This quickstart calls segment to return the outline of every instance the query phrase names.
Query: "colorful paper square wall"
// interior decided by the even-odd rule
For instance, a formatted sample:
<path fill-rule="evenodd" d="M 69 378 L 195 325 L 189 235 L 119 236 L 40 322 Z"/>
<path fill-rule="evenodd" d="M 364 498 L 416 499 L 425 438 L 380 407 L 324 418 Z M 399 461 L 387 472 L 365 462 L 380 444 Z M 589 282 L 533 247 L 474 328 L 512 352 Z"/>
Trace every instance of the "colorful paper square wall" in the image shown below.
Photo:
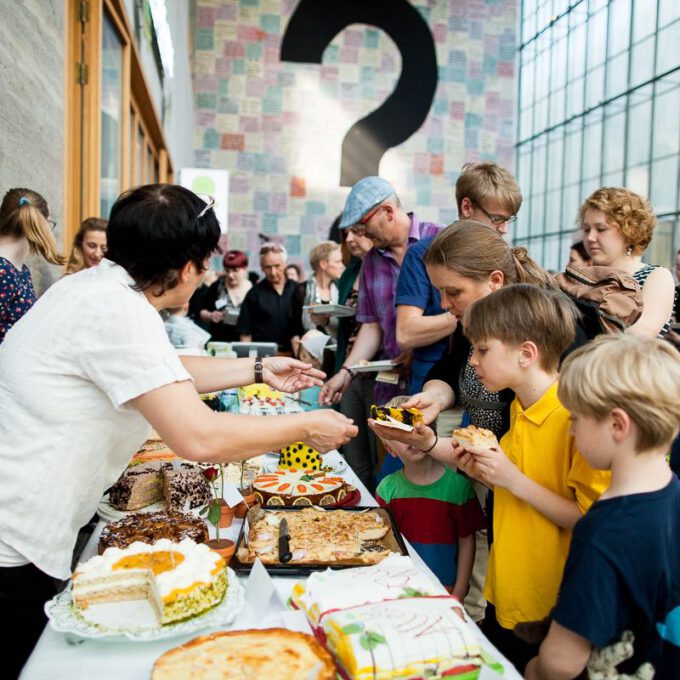
<path fill-rule="evenodd" d="M 308 272 L 307 252 L 316 242 L 327 237 L 331 223 L 341 210 L 349 188 L 340 186 L 341 149 L 344 136 L 354 123 L 382 105 L 397 83 L 402 68 L 400 52 L 389 36 L 377 27 L 354 23 L 339 33 L 325 49 L 321 65 L 283 62 L 280 58 L 281 41 L 298 0 L 196 0 L 194 46 L 194 84 L 195 100 L 194 145 L 196 167 L 227 169 L 230 173 L 229 247 L 257 253 L 260 233 L 283 242 L 293 262 L 302 262 Z M 516 0 L 413 0 L 412 4 L 427 23 L 434 38 L 439 82 L 425 123 L 409 139 L 383 154 L 379 174 L 392 183 L 406 208 L 427 219 L 446 224 L 457 218 L 454 188 L 461 166 L 468 161 L 493 160 L 513 170 Z"/>

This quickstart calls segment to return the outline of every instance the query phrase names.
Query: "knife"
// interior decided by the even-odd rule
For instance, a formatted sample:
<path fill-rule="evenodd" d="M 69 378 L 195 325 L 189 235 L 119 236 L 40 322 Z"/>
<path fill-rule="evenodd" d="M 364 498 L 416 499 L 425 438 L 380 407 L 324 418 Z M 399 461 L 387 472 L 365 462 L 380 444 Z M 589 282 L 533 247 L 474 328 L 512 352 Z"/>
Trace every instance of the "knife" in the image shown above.
<path fill-rule="evenodd" d="M 279 540 L 278 544 L 279 548 L 279 561 L 284 564 L 289 562 L 292 558 L 292 554 L 290 550 L 290 535 L 287 521 L 285 518 L 280 520 L 279 529 Z"/>

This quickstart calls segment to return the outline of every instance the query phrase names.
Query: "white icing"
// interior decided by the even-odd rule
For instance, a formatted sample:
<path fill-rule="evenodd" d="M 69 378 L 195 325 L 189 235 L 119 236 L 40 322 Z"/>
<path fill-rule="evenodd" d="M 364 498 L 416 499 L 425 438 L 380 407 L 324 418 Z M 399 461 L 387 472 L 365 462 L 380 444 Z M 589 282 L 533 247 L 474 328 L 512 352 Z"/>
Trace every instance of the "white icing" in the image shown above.
<path fill-rule="evenodd" d="M 308 613 L 313 610 L 320 615 L 331 610 L 348 608 L 358 605 L 400 598 L 409 592 L 416 591 L 425 595 L 448 595 L 446 589 L 438 582 L 417 570 L 408 556 L 391 554 L 377 565 L 341 570 L 328 570 L 311 574 L 304 584 L 304 591 L 299 598 L 301 604 Z"/>
<path fill-rule="evenodd" d="M 114 565 L 122 559 L 139 554 L 163 551 L 180 552 L 185 559 L 173 569 L 155 575 L 152 579 L 161 598 L 178 589 L 187 588 L 197 583 L 210 584 L 214 579 L 216 568 L 222 557 L 203 544 L 197 544 L 189 538 L 177 543 L 164 538 L 152 545 L 140 542 L 136 542 L 124 549 L 113 547 L 109 548 L 101 555 L 96 556 L 77 567 L 74 577 L 74 587 L 78 586 L 78 592 L 82 592 L 80 582 L 102 578 L 110 578 L 112 574 L 117 574 L 124 571 L 133 574 L 148 575 L 150 570 L 136 568 L 127 570 L 113 569 Z"/>

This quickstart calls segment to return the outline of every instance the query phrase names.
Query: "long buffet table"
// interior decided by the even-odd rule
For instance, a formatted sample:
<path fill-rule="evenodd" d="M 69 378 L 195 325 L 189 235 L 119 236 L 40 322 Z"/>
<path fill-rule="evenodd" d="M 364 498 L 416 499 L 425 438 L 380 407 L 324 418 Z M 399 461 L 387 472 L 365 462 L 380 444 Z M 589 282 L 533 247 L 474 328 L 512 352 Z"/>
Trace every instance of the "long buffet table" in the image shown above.
<path fill-rule="evenodd" d="M 291 625 L 280 603 L 288 602 L 293 586 L 301 577 L 287 577 L 275 576 L 273 580 L 280 602 L 272 601 L 258 622 L 248 599 L 232 625 L 215 628 L 206 628 L 198 633 L 157 641 L 133 642 L 121 639 L 121 641 L 78 640 L 58 632 L 47 626 L 20 676 L 22 680 L 50 680 L 66 678 L 70 680 L 118 680 L 149 679 L 154 661 L 164 652 L 193 638 L 217 630 L 233 630 L 255 628 L 285 627 Z M 351 469 L 347 468 L 341 475 L 361 491 L 360 506 L 377 506 L 376 502 Z M 85 548 L 81 559 L 85 560 L 95 554 L 99 534 L 105 523 L 100 522 Z M 496 658 L 506 667 L 503 679 L 519 680 L 522 676 L 494 649 Z M 220 531 L 220 536 L 236 540 L 241 526 L 241 520 L 235 519 L 231 527 Z M 412 560 L 418 568 L 434 577 L 427 566 L 413 549 L 406 543 Z M 246 586 L 247 577 L 239 576 L 241 583 Z M 490 678 L 501 676 L 490 674 Z"/>

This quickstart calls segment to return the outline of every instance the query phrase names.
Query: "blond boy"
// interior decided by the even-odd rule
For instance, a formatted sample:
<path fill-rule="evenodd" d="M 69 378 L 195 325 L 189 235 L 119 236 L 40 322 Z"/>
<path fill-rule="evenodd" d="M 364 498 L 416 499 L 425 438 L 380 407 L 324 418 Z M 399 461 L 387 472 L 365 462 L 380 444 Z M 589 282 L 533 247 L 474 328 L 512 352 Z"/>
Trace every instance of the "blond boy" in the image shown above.
<path fill-rule="evenodd" d="M 559 397 L 572 414 L 572 431 L 580 451 L 593 468 L 611 471 L 611 486 L 576 525 L 551 626 L 537 658 L 528 663 L 526 678 L 558 680 L 577 677 L 585 667 L 593 647 L 602 648 L 631 630 L 634 638 L 632 658 L 619 670 L 630 673 L 643 664 L 653 666 L 655 680 L 679 679 L 680 673 L 680 483 L 669 467 L 665 458 L 680 423 L 680 355 L 669 345 L 657 339 L 627 336 L 599 338 L 575 352 L 565 362 L 559 386 Z"/>
<path fill-rule="evenodd" d="M 592 469 L 578 452 L 569 431 L 569 414 L 557 397 L 557 380 L 560 357 L 573 341 L 575 330 L 575 309 L 562 293 L 523 284 L 503 288 L 479 300 L 468 308 L 463 321 L 466 335 L 474 346 L 471 362 L 485 388 L 494 392 L 509 388 L 517 395 L 511 407 L 510 428 L 497 447 L 490 449 L 463 448 L 454 444 L 453 458 L 459 468 L 494 489 L 493 536 L 484 593 L 490 605 L 482 629 L 497 647 L 522 671 L 538 647 L 517 640 L 512 631 L 518 623 L 543 619 L 549 614 L 555 602 L 574 524 L 608 486 L 609 474 Z"/>

